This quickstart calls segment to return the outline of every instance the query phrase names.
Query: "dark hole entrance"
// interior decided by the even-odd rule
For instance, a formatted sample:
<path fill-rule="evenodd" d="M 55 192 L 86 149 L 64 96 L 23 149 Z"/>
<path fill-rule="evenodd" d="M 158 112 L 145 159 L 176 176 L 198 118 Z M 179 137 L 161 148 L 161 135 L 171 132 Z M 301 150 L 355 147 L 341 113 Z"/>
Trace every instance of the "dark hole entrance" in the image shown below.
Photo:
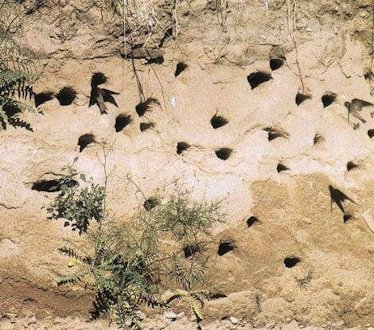
<path fill-rule="evenodd" d="M 143 205 L 146 211 L 150 211 L 154 208 L 160 203 L 158 198 L 154 197 L 151 197 L 149 198 L 145 201 Z"/>
<path fill-rule="evenodd" d="M 105 83 L 107 80 L 107 78 L 105 74 L 101 72 L 96 72 L 92 75 L 91 82 L 91 86 L 98 86 Z"/>
<path fill-rule="evenodd" d="M 32 186 L 32 190 L 48 192 L 55 192 L 60 191 L 63 184 L 69 187 L 77 186 L 78 182 L 72 179 L 72 180 L 67 181 L 63 182 L 60 180 L 40 180 L 35 182 Z"/>
<path fill-rule="evenodd" d="M 337 95 L 336 93 L 325 93 L 321 98 L 323 105 L 325 108 L 332 104 L 334 102 L 335 102 Z"/>
<path fill-rule="evenodd" d="M 148 59 L 146 64 L 162 64 L 164 63 L 164 59 L 163 55 L 158 56 L 153 58 L 150 58 Z"/>
<path fill-rule="evenodd" d="M 288 257 L 284 259 L 284 263 L 287 268 L 291 268 L 297 265 L 297 264 L 302 260 L 297 257 Z"/>
<path fill-rule="evenodd" d="M 219 128 L 227 124 L 228 123 L 227 119 L 221 116 L 216 116 L 216 115 L 212 117 L 211 122 L 212 127 L 215 129 Z"/>
<path fill-rule="evenodd" d="M 349 162 L 348 162 L 346 166 L 348 172 L 349 171 L 350 171 L 358 167 L 358 165 L 351 161 Z"/>
<path fill-rule="evenodd" d="M 191 146 L 188 143 L 184 142 L 178 142 L 177 145 L 177 154 L 181 154 L 189 148 Z"/>
<path fill-rule="evenodd" d="M 218 158 L 222 160 L 227 160 L 230 156 L 231 155 L 233 150 L 229 148 L 221 148 L 217 150 L 216 149 L 215 153 Z"/>
<path fill-rule="evenodd" d="M 85 134 L 81 136 L 80 136 L 78 141 L 78 145 L 80 148 L 80 152 L 81 152 L 90 144 L 94 142 L 95 142 L 95 138 L 93 134 Z"/>
<path fill-rule="evenodd" d="M 222 256 L 231 251 L 235 249 L 236 247 L 233 240 L 229 239 L 224 239 L 223 241 L 222 239 L 219 245 L 218 252 L 217 252 L 219 256 Z"/>
<path fill-rule="evenodd" d="M 314 137 L 313 141 L 314 145 L 315 145 L 319 143 L 323 143 L 321 142 L 325 141 L 324 137 L 319 134 L 316 134 Z"/>
<path fill-rule="evenodd" d="M 273 58 L 271 59 L 270 60 L 270 67 L 272 71 L 276 70 L 280 68 L 284 65 L 284 59 L 278 58 Z"/>
<path fill-rule="evenodd" d="M 201 251 L 201 247 L 197 244 L 190 244 L 192 245 L 188 245 L 183 248 L 185 258 L 188 258 L 192 256 Z"/>
<path fill-rule="evenodd" d="M 214 300 L 225 298 L 228 296 L 222 293 L 215 293 L 211 295 L 210 298 Z"/>
<path fill-rule="evenodd" d="M 120 132 L 121 131 L 132 122 L 131 116 L 129 115 L 121 114 L 117 116 L 115 124 L 115 128 L 116 132 Z"/>
<path fill-rule="evenodd" d="M 290 135 L 286 132 L 275 129 L 271 127 L 268 127 L 263 130 L 268 132 L 268 140 L 271 141 L 277 138 L 283 137 L 284 138 L 288 138 L 289 136 Z"/>
<path fill-rule="evenodd" d="M 180 63 L 179 61 L 176 67 L 175 74 L 174 72 L 175 77 L 178 77 L 188 66 L 185 62 L 181 61 Z"/>
<path fill-rule="evenodd" d="M 364 78 L 367 80 L 371 80 L 374 79 L 374 75 L 373 71 L 370 70 L 372 69 L 366 69 L 364 74 Z"/>
<path fill-rule="evenodd" d="M 345 223 L 353 218 L 354 217 L 350 214 L 345 214 L 344 213 L 343 218 L 344 223 Z"/>
<path fill-rule="evenodd" d="M 161 105 L 157 99 L 153 98 L 149 98 L 143 102 L 139 103 L 135 108 L 137 113 L 140 117 L 144 115 L 149 109 L 150 111 L 150 106 L 153 104 Z"/>
<path fill-rule="evenodd" d="M 71 87 L 66 87 L 62 88 L 56 96 L 56 97 L 62 106 L 67 106 L 73 103 L 77 95 L 77 92 Z"/>
<path fill-rule="evenodd" d="M 281 163 L 280 162 L 277 166 L 277 172 L 280 173 L 280 172 L 289 170 L 289 169 L 288 167 Z"/>
<path fill-rule="evenodd" d="M 374 129 L 369 129 L 368 132 L 367 132 L 370 139 L 374 137 Z"/>
<path fill-rule="evenodd" d="M 305 101 L 309 99 L 311 99 L 311 95 L 310 95 L 299 93 L 298 92 L 295 98 L 295 101 L 297 105 L 298 106 L 304 102 Z"/>
<path fill-rule="evenodd" d="M 155 124 L 153 122 L 147 123 L 143 122 L 141 123 L 140 123 L 139 127 L 141 132 L 142 132 L 155 127 Z"/>
<path fill-rule="evenodd" d="M 248 77 L 247 75 L 247 79 L 252 89 L 256 88 L 258 86 L 263 83 L 272 79 L 272 77 L 270 73 L 259 71 L 260 72 L 251 73 Z"/>
<path fill-rule="evenodd" d="M 54 95 L 53 96 L 53 92 L 49 91 L 45 92 L 42 92 L 34 95 L 35 105 L 37 107 L 38 107 L 42 104 L 53 99 Z"/>
<path fill-rule="evenodd" d="M 251 217 L 247 219 L 247 224 L 248 228 L 252 227 L 255 224 L 260 222 L 257 217 L 253 216 L 251 216 Z"/>

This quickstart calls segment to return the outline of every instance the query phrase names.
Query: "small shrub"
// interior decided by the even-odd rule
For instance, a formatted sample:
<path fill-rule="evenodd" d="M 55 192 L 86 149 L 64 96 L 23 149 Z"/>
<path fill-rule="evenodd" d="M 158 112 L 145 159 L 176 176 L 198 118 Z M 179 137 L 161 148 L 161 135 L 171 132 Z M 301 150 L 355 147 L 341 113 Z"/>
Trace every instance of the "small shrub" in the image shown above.
<path fill-rule="evenodd" d="M 66 173 L 62 175 L 60 186 L 61 191 L 55 200 L 51 203 L 47 209 L 49 215 L 49 219 L 62 219 L 66 220 L 66 224 L 72 226 L 73 230 L 78 230 L 80 234 L 87 231 L 90 221 L 95 219 L 98 223 L 103 219 L 104 213 L 105 190 L 103 186 L 95 185 L 92 181 L 88 182 L 88 187 L 81 188 L 79 185 L 63 184 L 70 182 L 77 176 L 77 172 L 70 166 L 68 166 L 63 169 Z M 86 178 L 81 174 L 80 179 L 84 182 L 86 182 Z"/>
<path fill-rule="evenodd" d="M 105 188 L 91 183 L 87 188 L 66 191 L 56 198 L 51 209 L 59 215 L 59 209 L 63 210 L 63 216 L 76 226 L 83 223 L 85 230 L 79 231 L 88 237 L 89 247 L 85 252 L 67 247 L 60 248 L 60 252 L 72 259 L 73 271 L 59 280 L 59 285 L 84 283 L 85 287 L 91 288 L 96 294 L 91 313 L 92 317 L 96 318 L 103 314 L 109 317 L 114 317 L 120 329 L 140 329 L 139 310 L 143 303 L 155 308 L 169 305 L 179 302 L 188 306 L 195 317 L 198 326 L 203 317 L 202 312 L 205 301 L 216 296 L 218 287 L 210 284 L 206 275 L 209 265 L 210 258 L 206 248 L 200 249 L 186 259 L 184 251 L 184 246 L 207 246 L 211 240 L 213 224 L 223 219 L 218 204 L 194 201 L 187 194 L 179 192 L 160 204 L 150 212 L 143 210 L 132 220 L 120 225 L 106 218 L 102 206 L 106 197 Z M 90 219 L 94 219 L 101 224 L 93 230 L 87 231 Z M 70 168 L 70 175 L 78 174 Z M 165 291 L 171 293 L 164 296 Z"/>

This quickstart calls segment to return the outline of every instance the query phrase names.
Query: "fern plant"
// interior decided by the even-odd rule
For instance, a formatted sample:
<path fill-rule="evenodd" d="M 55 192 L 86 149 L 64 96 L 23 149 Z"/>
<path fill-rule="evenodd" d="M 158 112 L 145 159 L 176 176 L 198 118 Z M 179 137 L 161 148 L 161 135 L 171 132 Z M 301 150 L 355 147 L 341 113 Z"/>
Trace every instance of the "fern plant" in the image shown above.
<path fill-rule="evenodd" d="M 33 67 L 32 61 L 26 57 L 23 56 L 20 48 L 14 40 L 10 32 L 13 22 L 7 23 L 4 17 L 6 13 L 4 9 L 6 5 L 6 0 L 0 1 L 0 121 L 3 125 L 9 122 L 9 118 L 19 112 L 26 111 L 35 111 L 31 101 L 33 94 L 31 86 L 37 76 L 31 72 Z"/>

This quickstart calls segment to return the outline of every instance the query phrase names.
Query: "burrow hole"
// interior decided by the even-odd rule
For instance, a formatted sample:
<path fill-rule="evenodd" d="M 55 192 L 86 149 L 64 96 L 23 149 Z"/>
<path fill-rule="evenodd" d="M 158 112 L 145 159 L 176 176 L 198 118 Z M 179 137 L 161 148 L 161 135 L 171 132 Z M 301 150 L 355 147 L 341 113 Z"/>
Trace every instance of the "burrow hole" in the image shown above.
<path fill-rule="evenodd" d="M 270 73 L 262 71 L 260 71 L 252 73 L 246 77 L 252 89 L 256 88 L 258 86 L 263 83 L 268 81 L 272 79 L 272 77 Z"/>
<path fill-rule="evenodd" d="M 332 92 L 326 92 L 322 97 L 321 99 L 324 107 L 325 108 L 332 104 L 336 100 L 337 96 L 337 94 Z"/>
<path fill-rule="evenodd" d="M 190 148 L 190 145 L 188 143 L 184 142 L 178 142 L 176 147 L 177 153 L 178 155 L 182 154 L 182 153 Z"/>
<path fill-rule="evenodd" d="M 187 69 L 188 65 L 185 62 L 181 61 L 179 62 L 178 62 L 176 67 L 175 74 L 174 72 L 175 77 L 178 77 L 183 71 Z"/>
<path fill-rule="evenodd" d="M 272 71 L 276 70 L 280 68 L 284 65 L 285 61 L 284 59 L 278 58 L 271 58 L 270 61 L 270 67 Z"/>
<path fill-rule="evenodd" d="M 215 151 L 216 156 L 220 159 L 223 160 L 227 160 L 231 155 L 233 151 L 231 148 L 220 148 Z"/>
<path fill-rule="evenodd" d="M 115 128 L 116 132 L 120 132 L 121 131 L 132 122 L 132 119 L 130 115 L 122 114 L 121 114 L 117 116 L 115 123 Z"/>
<path fill-rule="evenodd" d="M 150 211 L 160 204 L 160 202 L 158 198 L 156 197 L 150 197 L 144 202 L 143 207 L 144 207 L 146 211 Z"/>
<path fill-rule="evenodd" d="M 155 127 L 155 124 L 152 122 L 147 123 L 143 122 L 141 123 L 140 123 L 139 127 L 141 132 L 143 132 L 147 130 L 151 129 Z"/>
<path fill-rule="evenodd" d="M 350 171 L 356 168 L 358 168 L 358 165 L 353 162 L 354 161 L 349 161 L 346 166 L 348 172 L 349 171 Z"/>
<path fill-rule="evenodd" d="M 37 107 L 38 107 L 42 104 L 47 102 L 53 99 L 54 97 L 54 96 L 53 92 L 49 91 L 45 91 L 47 92 L 42 92 L 34 95 L 35 105 Z"/>
<path fill-rule="evenodd" d="M 95 142 L 95 136 L 92 134 L 85 134 L 81 136 L 80 136 L 78 140 L 78 145 L 80 148 L 80 152 L 81 152 L 90 144 Z"/>
<path fill-rule="evenodd" d="M 186 245 L 183 249 L 184 254 L 185 258 L 187 258 L 191 257 L 197 253 L 201 251 L 201 247 L 197 244 L 189 244 L 191 245 Z"/>
<path fill-rule="evenodd" d="M 53 180 L 39 180 L 34 183 L 33 184 L 31 189 L 33 190 L 47 192 L 56 192 L 61 190 L 62 183 L 69 187 L 77 186 L 78 182 L 77 181 L 72 179 L 68 181 L 62 182 L 61 180 L 55 179 Z"/>
<path fill-rule="evenodd" d="M 289 169 L 289 168 L 283 164 L 282 163 L 278 163 L 277 168 L 277 172 L 280 173 L 284 171 L 290 170 Z"/>
<path fill-rule="evenodd" d="M 222 256 L 231 251 L 235 249 L 236 247 L 234 240 L 229 238 L 224 238 L 226 239 L 221 239 L 218 249 L 217 254 L 220 256 Z"/>
<path fill-rule="evenodd" d="M 140 117 L 144 116 L 145 113 L 150 110 L 150 106 L 153 104 L 161 105 L 157 99 L 153 98 L 149 98 L 144 101 L 145 102 L 140 102 L 135 108 L 136 111 L 139 116 Z"/>
<path fill-rule="evenodd" d="M 301 260 L 300 258 L 296 257 L 287 257 L 284 259 L 284 263 L 285 267 L 290 268 L 292 268 L 298 264 Z"/>
<path fill-rule="evenodd" d="M 284 64 L 286 60 L 286 57 L 285 57 L 283 48 L 279 46 L 273 46 L 269 54 L 270 66 L 271 70 L 276 70 L 282 67 Z"/>
<path fill-rule="evenodd" d="M 298 92 L 295 98 L 296 105 L 298 106 L 304 102 L 305 101 L 312 98 L 311 95 L 305 94 L 300 93 Z"/>
<path fill-rule="evenodd" d="M 214 115 L 211 119 L 211 124 L 214 129 L 217 129 L 227 124 L 228 122 L 229 121 L 225 118 L 221 116 Z"/>
<path fill-rule="evenodd" d="M 247 224 L 248 228 L 249 228 L 256 224 L 259 224 L 260 222 L 258 218 L 254 216 L 252 216 L 248 218 L 246 222 L 247 222 Z"/>
<path fill-rule="evenodd" d="M 75 89 L 71 87 L 67 86 L 67 87 L 62 88 L 56 96 L 60 104 L 60 105 L 65 106 L 71 105 L 75 99 L 77 95 L 77 93 Z"/>
<path fill-rule="evenodd" d="M 367 133 L 370 139 L 374 137 L 374 129 L 369 129 Z"/>
<path fill-rule="evenodd" d="M 277 138 L 283 137 L 281 138 L 287 138 L 289 137 L 289 133 L 270 127 L 268 127 L 263 130 L 268 132 L 268 141 L 271 141 Z"/>

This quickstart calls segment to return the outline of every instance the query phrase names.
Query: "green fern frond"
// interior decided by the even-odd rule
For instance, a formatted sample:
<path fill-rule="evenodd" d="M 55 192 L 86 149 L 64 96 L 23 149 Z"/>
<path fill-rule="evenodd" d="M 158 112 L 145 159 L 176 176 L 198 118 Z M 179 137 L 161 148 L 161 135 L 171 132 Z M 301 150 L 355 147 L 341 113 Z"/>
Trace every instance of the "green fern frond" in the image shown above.
<path fill-rule="evenodd" d="M 69 275 L 64 276 L 60 278 L 57 282 L 58 287 L 59 286 L 64 285 L 72 285 L 77 283 L 78 282 L 82 281 L 82 279 L 89 273 L 86 271 L 82 271 L 84 272 L 79 272 Z"/>
<path fill-rule="evenodd" d="M 91 261 L 90 258 L 81 256 L 80 254 L 73 249 L 69 247 L 64 246 L 64 247 L 58 249 L 58 251 L 66 256 L 73 258 L 82 262 L 86 264 L 90 264 Z"/>

